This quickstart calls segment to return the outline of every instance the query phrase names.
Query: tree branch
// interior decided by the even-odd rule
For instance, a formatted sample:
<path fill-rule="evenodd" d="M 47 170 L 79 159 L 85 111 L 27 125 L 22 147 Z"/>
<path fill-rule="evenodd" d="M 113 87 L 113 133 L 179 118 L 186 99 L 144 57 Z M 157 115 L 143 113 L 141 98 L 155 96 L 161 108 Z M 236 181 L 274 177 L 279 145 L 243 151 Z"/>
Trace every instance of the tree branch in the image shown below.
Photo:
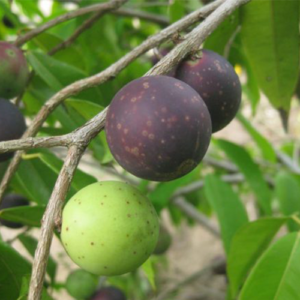
<path fill-rule="evenodd" d="M 178 196 L 172 200 L 172 204 L 176 206 L 189 217 L 191 218 L 202 226 L 208 231 L 215 236 L 215 237 L 220 238 L 221 235 L 219 231 L 205 215 L 195 209 L 195 207 L 184 199 L 182 196 Z"/>
<path fill-rule="evenodd" d="M 104 13 L 118 8 L 129 0 L 112 0 L 107 2 L 84 7 L 74 11 L 69 12 L 49 21 L 38 27 L 17 38 L 14 44 L 19 47 L 20 47 L 28 41 L 32 39 L 38 35 L 52 27 L 53 27 L 61 23 L 83 15 L 89 13 L 96 12 L 100 12 Z"/>
<path fill-rule="evenodd" d="M 101 84 L 114 77 L 138 57 L 147 51 L 172 37 L 178 31 L 184 30 L 204 17 L 209 14 L 220 5 L 226 1 L 224 0 L 218 0 L 190 14 L 158 33 L 150 37 L 140 45 L 105 70 L 93 76 L 77 81 L 61 90 L 57 93 L 45 103 L 39 112 L 35 117 L 23 136 L 24 139 L 36 135 L 40 127 L 55 108 L 67 98 L 77 94 L 82 91 L 91 87 Z M 0 204 L 5 191 L 9 184 L 9 183 L 17 169 L 22 157 L 23 152 L 19 151 L 15 153 L 15 154 L 2 180 L 0 187 Z"/>
<path fill-rule="evenodd" d="M 120 8 L 116 10 L 111 12 L 112 14 L 127 17 L 134 17 L 148 21 L 164 26 L 168 26 L 170 23 L 169 19 L 163 16 L 161 16 L 156 14 L 148 13 L 144 11 L 134 10 L 126 8 Z"/>

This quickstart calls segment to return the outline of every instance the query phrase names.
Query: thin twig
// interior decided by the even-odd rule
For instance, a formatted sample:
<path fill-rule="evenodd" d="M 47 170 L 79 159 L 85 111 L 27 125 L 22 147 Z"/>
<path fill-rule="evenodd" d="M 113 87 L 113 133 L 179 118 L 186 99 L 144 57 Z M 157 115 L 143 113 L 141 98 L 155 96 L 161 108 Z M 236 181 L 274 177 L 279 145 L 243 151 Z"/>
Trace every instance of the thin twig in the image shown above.
<path fill-rule="evenodd" d="M 211 221 L 210 219 L 209 219 L 203 214 L 197 210 L 196 210 L 194 206 L 188 202 L 182 197 L 178 196 L 171 202 L 176 206 L 188 216 L 205 228 L 208 231 L 216 237 L 219 238 L 221 236 L 219 231 Z"/>
<path fill-rule="evenodd" d="M 163 16 L 143 11 L 136 10 L 125 8 L 120 8 L 116 10 L 111 12 L 112 14 L 127 17 L 135 17 L 143 20 L 148 21 L 164 26 L 168 26 L 170 23 L 170 19 Z"/>
<path fill-rule="evenodd" d="M 204 276 L 207 276 L 213 274 L 215 269 L 219 267 L 224 265 L 225 261 L 223 260 L 217 260 L 210 265 L 201 270 L 194 273 L 183 280 L 175 284 L 171 287 L 167 289 L 166 289 L 160 294 L 156 297 L 151 300 L 165 300 L 181 288 L 186 285 L 191 283 L 196 280 Z"/>
<path fill-rule="evenodd" d="M 88 13 L 97 12 L 101 12 L 99 11 L 105 12 L 113 10 L 118 8 L 129 0 L 113 0 L 108 2 L 87 6 L 74 11 L 69 12 L 49 21 L 45 23 L 41 26 L 34 29 L 21 36 L 16 40 L 14 44 L 19 47 L 20 47 L 27 42 L 48 29 L 55 26 L 59 24 Z"/>
<path fill-rule="evenodd" d="M 185 29 L 198 21 L 205 16 L 209 14 L 220 5 L 226 1 L 224 0 L 218 0 L 194 12 L 166 28 L 157 34 L 150 37 L 139 46 L 134 49 L 129 53 L 113 64 L 105 70 L 91 77 L 77 81 L 58 92 L 43 105 L 41 109 L 35 117 L 23 136 L 24 139 L 33 136 L 35 136 L 39 129 L 47 118 L 55 109 L 55 108 L 67 98 L 77 94 L 82 91 L 89 88 L 103 83 L 116 76 L 134 60 L 149 50 L 172 37 L 177 32 Z M 3 177 L 0 187 L 0 204 L 5 191 L 9 184 L 9 183 L 17 169 L 22 157 L 23 152 L 18 150 L 15 154 Z"/>

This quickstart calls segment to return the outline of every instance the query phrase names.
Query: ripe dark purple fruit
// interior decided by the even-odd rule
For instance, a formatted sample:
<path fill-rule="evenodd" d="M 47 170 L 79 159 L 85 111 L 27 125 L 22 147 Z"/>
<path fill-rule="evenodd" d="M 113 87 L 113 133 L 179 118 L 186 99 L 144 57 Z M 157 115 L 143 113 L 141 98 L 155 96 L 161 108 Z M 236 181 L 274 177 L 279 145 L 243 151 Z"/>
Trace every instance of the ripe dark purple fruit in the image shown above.
<path fill-rule="evenodd" d="M 27 63 L 22 51 L 18 48 L 11 44 L 7 42 L 2 41 L 0 44 L 0 97 L 4 98 L 9 99 L 16 96 L 21 93 L 24 89 L 29 76 L 29 71 Z"/>
<path fill-rule="evenodd" d="M 220 130 L 230 123 L 235 116 L 239 108 L 241 100 L 241 85 L 238 77 L 233 68 L 226 59 L 214 52 L 207 50 L 202 50 L 202 58 L 194 60 L 185 60 L 178 66 L 175 77 L 185 82 L 198 92 L 206 104 L 211 116 L 212 124 L 212 133 L 216 132 Z"/>
<path fill-rule="evenodd" d="M 25 131 L 26 127 L 25 120 L 23 116 L 16 106 L 4 99 L 0 99 L 0 142 L 9 140 L 18 139 L 22 136 Z M 11 151 L 10 153 L 4 153 L 0 154 L 0 162 L 10 159 L 14 155 Z"/>
<path fill-rule="evenodd" d="M 106 129 L 108 144 L 113 155 L 118 162 L 124 169 L 138 177 L 155 181 L 169 181 L 180 177 L 188 173 L 196 167 L 206 153 L 211 138 L 211 123 L 210 116 L 205 104 L 197 92 L 183 82 L 167 76 L 149 76 L 132 81 L 120 90 L 114 98 L 109 108 L 106 119 Z"/>
<path fill-rule="evenodd" d="M 126 300 L 126 297 L 123 292 L 119 289 L 115 287 L 111 286 L 112 287 L 105 287 L 98 290 L 89 300 Z"/>
<path fill-rule="evenodd" d="M 20 195 L 14 194 L 9 194 L 5 196 L 4 197 L 0 206 L 0 210 L 5 209 L 12 208 L 29 205 L 29 204 L 28 200 L 24 197 Z M 6 220 L 0 218 L 0 223 L 4 226 L 15 229 L 20 228 L 24 226 L 23 224 Z"/>

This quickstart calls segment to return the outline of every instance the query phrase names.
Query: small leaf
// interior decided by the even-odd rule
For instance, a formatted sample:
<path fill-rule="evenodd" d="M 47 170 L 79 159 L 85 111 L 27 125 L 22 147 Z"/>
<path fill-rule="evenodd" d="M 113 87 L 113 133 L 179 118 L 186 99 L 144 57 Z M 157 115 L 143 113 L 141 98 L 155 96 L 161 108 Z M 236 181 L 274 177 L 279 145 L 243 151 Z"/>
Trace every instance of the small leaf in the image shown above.
<path fill-rule="evenodd" d="M 152 260 L 151 257 L 142 265 L 142 268 L 147 277 L 153 289 L 156 290 L 155 279 L 155 272 L 153 266 Z"/>
<path fill-rule="evenodd" d="M 244 285 L 240 295 L 239 300 L 299 300 L 300 298 L 299 288 L 300 268 L 300 233 L 291 233 L 281 238 L 264 253 L 252 271 Z"/>
<path fill-rule="evenodd" d="M 21 289 L 22 283 L 22 278 L 26 275 L 31 273 L 31 268 L 30 263 L 26 260 L 15 250 L 13 248 L 2 242 L 0 242 L 0 283 L 1 299 L 10 300 L 16 300 L 18 297 Z"/>
<path fill-rule="evenodd" d="M 231 296 L 235 298 L 239 288 L 245 280 L 246 276 L 250 271 L 257 260 L 262 254 L 268 246 L 280 228 L 289 218 L 270 218 L 263 218 L 245 225 L 237 232 L 233 238 L 229 254 L 227 272 L 229 277 Z"/>
<path fill-rule="evenodd" d="M 269 161 L 272 162 L 276 162 L 276 154 L 271 144 L 268 140 L 257 131 L 252 125 L 242 114 L 238 114 L 237 118 L 248 132 L 260 149 L 264 158 Z"/>
<path fill-rule="evenodd" d="M 36 239 L 31 236 L 28 235 L 23 233 L 24 234 L 19 235 L 18 238 L 19 240 L 30 254 L 33 258 L 35 253 L 35 252 L 38 242 Z M 56 263 L 50 255 L 47 265 L 47 272 L 50 277 L 52 282 L 54 282 L 56 271 Z"/>
<path fill-rule="evenodd" d="M 173 23 L 182 18 L 185 14 L 185 12 L 184 1 L 178 0 L 171 0 L 171 5 L 170 3 L 169 10 L 170 22 Z"/>
<path fill-rule="evenodd" d="M 273 105 L 277 108 L 281 108 L 287 111 L 289 110 L 291 99 L 297 83 L 299 64 L 299 1 L 294 1 L 254 0 L 249 3 L 241 7 L 241 23 L 242 27 L 241 34 L 243 44 L 255 75 L 261 88 Z"/>
<path fill-rule="evenodd" d="M 41 220 L 45 210 L 45 206 L 19 206 L 21 207 L 10 208 L 1 210 L 0 213 L 1 218 L 6 220 L 24 224 L 29 226 L 40 227 L 41 225 Z"/>
<path fill-rule="evenodd" d="M 257 164 L 253 160 L 247 151 L 243 148 L 233 143 L 223 140 L 218 140 L 217 144 L 226 154 L 239 168 L 246 178 L 249 184 L 252 188 L 257 197 L 258 202 L 264 214 L 271 215 L 271 192 L 267 184 L 264 179 L 262 174 Z"/>
<path fill-rule="evenodd" d="M 283 171 L 277 175 L 275 183 L 275 192 L 280 204 L 280 209 L 283 214 L 287 216 L 291 215 L 295 213 L 300 213 L 300 197 L 299 199 L 300 191 L 300 187 L 297 181 L 293 176 Z M 299 226 L 294 221 L 290 220 L 288 222 L 288 226 L 291 231 L 299 230 Z"/>
<path fill-rule="evenodd" d="M 205 179 L 205 184 L 204 189 L 206 196 L 217 215 L 221 230 L 222 237 L 225 250 L 228 255 L 232 238 L 238 229 L 242 226 L 248 222 L 248 217 L 245 209 L 242 203 L 237 194 L 233 191 L 231 187 L 223 182 L 217 177 L 213 175 L 208 175 Z"/>

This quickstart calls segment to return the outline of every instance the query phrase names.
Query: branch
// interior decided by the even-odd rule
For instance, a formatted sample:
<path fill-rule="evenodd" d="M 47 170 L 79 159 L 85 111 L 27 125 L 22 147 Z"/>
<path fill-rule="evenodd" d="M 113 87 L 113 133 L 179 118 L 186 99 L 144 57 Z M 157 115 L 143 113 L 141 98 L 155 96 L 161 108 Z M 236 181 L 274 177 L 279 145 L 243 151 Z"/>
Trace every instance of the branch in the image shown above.
<path fill-rule="evenodd" d="M 213 3 L 202 8 L 190 14 L 158 33 L 150 37 L 140 45 L 105 70 L 91 77 L 77 81 L 61 90 L 46 102 L 35 117 L 23 136 L 24 139 L 36 135 L 40 127 L 55 108 L 67 98 L 77 94 L 82 91 L 89 88 L 103 83 L 110 79 L 115 77 L 134 60 L 149 50 L 172 37 L 178 31 L 184 30 L 201 19 L 202 18 L 210 13 L 221 4 L 225 2 L 225 0 L 218 0 Z M 5 191 L 9 184 L 9 183 L 17 169 L 22 157 L 22 152 L 18 151 L 14 156 L 2 180 L 0 187 L 0 204 Z"/>
<path fill-rule="evenodd" d="M 129 0 L 111 0 L 111 1 L 104 3 L 97 4 L 81 8 L 77 10 L 61 15 L 56 18 L 51 20 L 19 37 L 14 44 L 19 47 L 20 47 L 27 42 L 48 29 L 55 26 L 59 24 L 88 13 L 95 12 L 100 12 L 104 13 L 118 8 Z"/>
<path fill-rule="evenodd" d="M 43 285 L 50 249 L 53 233 L 55 226 L 61 227 L 61 215 L 62 207 L 73 178 L 75 172 L 81 157 L 90 141 L 97 135 L 103 126 L 105 120 L 98 115 L 85 125 L 73 133 L 73 144 L 69 149 L 66 159 L 57 180 L 42 220 L 41 232 L 41 236 L 39 240 L 35 254 L 32 271 L 28 300 L 39 300 L 41 297 Z M 98 119 L 98 126 L 94 126 L 92 123 L 94 119 Z"/>
<path fill-rule="evenodd" d="M 182 197 L 177 197 L 171 202 L 176 206 L 187 215 L 187 216 L 191 218 L 202 226 L 217 238 L 220 238 L 221 235 L 219 231 L 206 216 L 197 210 L 196 210 L 194 206 L 188 202 L 181 196 Z"/>
<path fill-rule="evenodd" d="M 42 220 L 41 235 L 36 249 L 32 268 L 32 272 L 29 291 L 28 300 L 39 300 L 41 297 L 45 272 L 47 266 L 51 243 L 53 236 L 53 232 L 55 228 L 55 221 L 60 213 L 67 193 L 76 169 L 85 148 L 74 145 L 70 147 L 64 164 L 59 175 L 45 212 Z"/>
<path fill-rule="evenodd" d="M 148 21 L 164 26 L 168 26 L 170 23 L 169 18 L 155 14 L 149 13 L 142 11 L 135 10 L 123 8 L 120 8 L 116 10 L 111 12 L 112 14 L 117 15 L 128 17 L 134 17 Z"/>
<path fill-rule="evenodd" d="M 105 12 L 101 11 L 99 11 L 90 17 L 89 19 L 85 20 L 83 24 L 77 28 L 73 34 L 66 40 L 57 45 L 52 49 L 48 52 L 48 55 L 53 55 L 57 52 L 61 50 L 66 48 L 72 44 L 81 34 L 92 26 Z"/>
<path fill-rule="evenodd" d="M 214 274 L 215 270 L 223 266 L 226 262 L 222 259 L 223 260 L 218 260 L 214 262 L 210 265 L 201 270 L 194 273 L 188 277 L 169 288 L 164 290 L 162 293 L 152 300 L 163 300 L 167 299 L 174 293 L 182 287 L 204 276 L 210 275 Z"/>

